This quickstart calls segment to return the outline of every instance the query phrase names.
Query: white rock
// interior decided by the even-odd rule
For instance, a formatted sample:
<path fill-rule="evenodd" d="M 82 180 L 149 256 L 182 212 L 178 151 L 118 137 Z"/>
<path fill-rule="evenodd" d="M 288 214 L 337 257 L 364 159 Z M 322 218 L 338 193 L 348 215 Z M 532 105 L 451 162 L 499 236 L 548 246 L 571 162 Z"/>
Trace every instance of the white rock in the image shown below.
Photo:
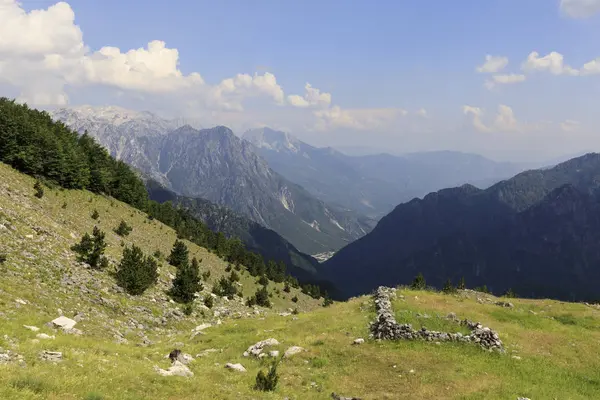
<path fill-rule="evenodd" d="M 355 345 L 359 345 L 364 343 L 366 341 L 362 338 L 358 338 L 354 340 L 353 344 Z"/>
<path fill-rule="evenodd" d="M 248 348 L 246 352 L 244 352 L 244 357 L 247 357 L 251 355 L 258 357 L 262 352 L 264 348 L 264 347 L 275 346 L 279 345 L 279 343 L 276 339 L 272 338 L 270 338 L 256 343 Z"/>
<path fill-rule="evenodd" d="M 238 363 L 234 364 L 230 363 L 227 363 L 224 367 L 233 371 L 240 372 L 246 372 L 246 370 L 243 366 L 243 365 Z"/>
<path fill-rule="evenodd" d="M 62 352 L 49 351 L 45 350 L 46 351 L 42 351 L 39 355 L 40 359 L 47 361 L 54 362 L 58 362 L 62 361 L 63 357 Z"/>
<path fill-rule="evenodd" d="M 288 358 L 292 356 L 302 352 L 306 350 L 305 349 L 301 347 L 297 346 L 292 346 L 285 351 L 284 356 L 286 358 Z"/>
<path fill-rule="evenodd" d="M 36 338 L 45 340 L 54 339 L 55 339 L 55 336 L 53 335 L 51 336 L 44 333 L 40 333 L 36 335 Z"/>
<path fill-rule="evenodd" d="M 31 331 L 36 332 L 40 330 L 41 329 L 35 326 L 33 326 L 23 325 L 24 328 L 31 330 Z"/>
<path fill-rule="evenodd" d="M 219 350 L 210 348 L 212 349 L 208 349 L 204 350 L 196 355 L 197 358 L 206 356 L 210 354 L 215 352 L 219 352 Z"/>
<path fill-rule="evenodd" d="M 270 357 L 278 357 L 280 353 L 280 352 L 276 350 L 272 350 L 274 351 L 270 351 L 269 354 Z"/>
<path fill-rule="evenodd" d="M 24 300 L 19 298 L 14 300 L 16 301 L 15 302 L 22 305 L 26 305 L 28 303 Z"/>
<path fill-rule="evenodd" d="M 179 361 L 175 360 L 170 368 L 166 370 L 160 368 L 156 366 L 154 368 L 157 373 L 162 376 L 175 376 L 190 377 L 194 375 L 192 371 L 185 365 Z"/>
<path fill-rule="evenodd" d="M 54 326 L 58 328 L 63 328 L 61 329 L 68 330 L 73 329 L 77 322 L 71 319 L 64 316 L 61 316 L 51 321 Z"/>

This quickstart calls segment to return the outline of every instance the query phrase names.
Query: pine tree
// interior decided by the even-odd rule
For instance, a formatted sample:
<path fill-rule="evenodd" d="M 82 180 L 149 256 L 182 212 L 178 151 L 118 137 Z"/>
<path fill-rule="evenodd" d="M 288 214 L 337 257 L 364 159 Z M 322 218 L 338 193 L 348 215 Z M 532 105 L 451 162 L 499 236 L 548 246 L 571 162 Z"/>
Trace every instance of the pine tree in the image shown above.
<path fill-rule="evenodd" d="M 458 286 L 457 287 L 458 290 L 464 290 L 466 289 L 466 285 L 464 275 L 459 282 Z"/>
<path fill-rule="evenodd" d="M 129 235 L 133 229 L 132 227 L 127 224 L 124 220 L 121 220 L 121 221 L 118 227 L 114 229 L 114 232 L 118 235 L 124 237 Z"/>
<path fill-rule="evenodd" d="M 256 377 L 256 381 L 254 389 L 261 391 L 275 391 L 279 378 L 277 372 L 277 363 L 274 361 L 270 368 L 268 373 L 265 375 L 263 371 L 259 371 Z"/>
<path fill-rule="evenodd" d="M 290 283 L 286 281 L 284 285 L 284 289 L 283 287 L 284 292 L 289 293 L 290 293 L 291 289 L 289 284 Z"/>
<path fill-rule="evenodd" d="M 117 284 L 125 289 L 130 295 L 140 295 L 157 281 L 158 277 L 158 265 L 155 259 L 149 256 L 145 256 L 139 247 L 134 245 L 130 248 L 126 246 L 123 251 L 123 257 L 118 267 L 116 275 Z"/>
<path fill-rule="evenodd" d="M 96 209 L 92 212 L 91 217 L 92 219 L 97 220 L 99 217 L 99 213 Z"/>
<path fill-rule="evenodd" d="M 197 259 L 193 258 L 191 263 L 177 269 L 177 273 L 173 281 L 173 285 L 170 291 L 171 297 L 178 302 L 183 303 L 189 303 L 193 301 L 196 293 L 202 290 L 202 286 L 200 278 L 199 264 Z"/>
<path fill-rule="evenodd" d="M 455 289 L 450 279 L 448 278 L 442 290 L 444 293 L 449 294 L 454 293 L 455 291 Z"/>
<path fill-rule="evenodd" d="M 44 191 L 43 186 L 40 180 L 36 180 L 36 181 L 33 187 L 35 191 L 34 195 L 38 198 L 42 198 L 44 195 Z"/>
<path fill-rule="evenodd" d="M 263 287 L 257 290 L 254 296 L 254 303 L 260 306 L 267 307 L 271 308 L 271 304 L 269 298 L 269 294 L 266 287 L 263 286 Z"/>
<path fill-rule="evenodd" d="M 328 296 L 327 296 L 324 298 L 323 307 L 328 307 L 333 304 L 333 300 Z"/>
<path fill-rule="evenodd" d="M 92 237 L 87 233 L 83 236 L 79 244 L 73 246 L 72 250 L 78 253 L 80 261 L 82 261 L 88 264 L 93 268 L 98 269 L 102 269 L 108 265 L 108 260 L 103 255 L 106 247 L 105 238 L 105 233 L 100 230 L 96 225 L 93 230 Z"/>
<path fill-rule="evenodd" d="M 517 296 L 517 294 L 511 289 L 513 288 L 509 288 L 504 294 L 503 296 L 509 298 L 516 298 Z"/>
<path fill-rule="evenodd" d="M 263 286 L 267 286 L 269 282 L 268 277 L 267 279 L 266 275 L 262 275 L 259 280 L 258 283 Z"/>
<path fill-rule="evenodd" d="M 189 264 L 189 251 L 185 243 L 177 239 L 174 244 L 173 248 L 167 260 L 169 264 L 178 268 L 183 268 Z"/>
<path fill-rule="evenodd" d="M 415 278 L 411 285 L 411 289 L 416 290 L 422 290 L 426 289 L 426 281 L 422 273 L 419 273 Z"/>

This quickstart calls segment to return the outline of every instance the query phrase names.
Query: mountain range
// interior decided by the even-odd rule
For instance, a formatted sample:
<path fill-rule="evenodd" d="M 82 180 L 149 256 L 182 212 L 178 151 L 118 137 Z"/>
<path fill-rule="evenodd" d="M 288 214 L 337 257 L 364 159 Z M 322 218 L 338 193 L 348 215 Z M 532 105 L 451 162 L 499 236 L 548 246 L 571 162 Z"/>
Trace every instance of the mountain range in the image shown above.
<path fill-rule="evenodd" d="M 227 207 L 280 234 L 302 252 L 313 254 L 338 249 L 367 233 L 374 225 L 374 221 L 346 208 L 329 204 L 317 199 L 302 187 L 287 180 L 271 169 L 265 160 L 255 153 L 252 145 L 234 135 L 232 131 L 225 127 L 197 130 L 189 125 L 179 126 L 173 121 L 164 120 L 150 113 L 138 113 L 116 108 L 85 108 L 59 109 L 52 114 L 54 118 L 63 122 L 81 133 L 86 131 L 94 137 L 116 157 L 135 167 L 166 188 L 182 196 L 194 198 L 202 198 Z"/>
<path fill-rule="evenodd" d="M 348 156 L 330 147 L 324 148 L 317 148 L 301 141 L 287 133 L 264 128 L 245 131 L 243 138 L 253 144 L 256 150 L 269 164 L 271 168 L 293 182 L 298 183 L 318 198 L 328 203 L 338 204 L 377 219 L 388 213 L 398 204 L 443 188 L 469 183 L 482 187 L 486 187 L 503 179 L 508 178 L 525 169 L 525 165 L 503 162 L 496 162 L 478 155 L 447 151 L 415 153 L 398 156 L 387 154 L 380 154 L 360 156 Z"/>
<path fill-rule="evenodd" d="M 494 292 L 501 293 L 511 288 L 520 295 L 528 297 L 549 297 L 574 300 L 600 298 L 597 282 L 600 277 L 600 250 L 600 154 L 588 154 L 549 168 L 524 172 L 484 190 L 468 185 L 442 190 L 397 206 L 391 213 L 382 219 L 370 234 L 345 247 L 324 264 L 323 273 L 336 284 L 346 297 L 368 292 L 379 285 L 409 284 L 419 272 L 424 275 L 428 283 L 440 288 L 448 278 L 457 283 L 463 276 L 470 287 L 484 285 Z"/>

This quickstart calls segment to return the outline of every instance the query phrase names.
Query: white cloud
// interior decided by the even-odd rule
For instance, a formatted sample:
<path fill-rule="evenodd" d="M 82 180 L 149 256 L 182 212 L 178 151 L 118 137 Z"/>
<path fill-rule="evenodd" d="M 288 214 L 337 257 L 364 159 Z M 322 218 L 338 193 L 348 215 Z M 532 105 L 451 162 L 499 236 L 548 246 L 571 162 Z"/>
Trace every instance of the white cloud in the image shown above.
<path fill-rule="evenodd" d="M 541 57 L 539 53 L 534 51 L 529 54 L 526 61 L 522 65 L 522 70 L 529 72 L 540 71 L 549 72 L 555 75 L 567 75 L 574 76 L 579 75 L 579 71 L 569 66 L 564 63 L 564 57 L 562 54 L 555 52 L 550 53 L 545 56 Z"/>
<path fill-rule="evenodd" d="M 566 120 L 560 124 L 561 129 L 566 132 L 573 132 L 579 130 L 582 124 L 578 121 L 572 120 Z"/>
<path fill-rule="evenodd" d="M 475 129 L 480 132 L 490 132 L 491 129 L 486 126 L 482 121 L 483 112 L 481 108 L 465 105 L 463 108 L 463 113 L 468 116 L 472 116 L 472 123 Z"/>
<path fill-rule="evenodd" d="M 428 111 L 423 108 L 421 108 L 415 113 L 419 116 L 424 118 L 428 118 Z M 404 115 L 406 115 L 405 113 Z"/>
<path fill-rule="evenodd" d="M 315 111 L 314 114 L 317 120 L 315 127 L 316 130 L 328 130 L 340 128 L 359 130 L 371 130 L 381 128 L 389 125 L 395 120 L 405 114 L 405 110 L 394 108 L 366 109 L 343 109 L 338 106 L 334 106 L 328 109 Z"/>
<path fill-rule="evenodd" d="M 302 108 L 313 107 L 325 108 L 330 106 L 331 102 L 331 93 L 321 93 L 319 89 L 312 87 L 310 83 L 306 83 L 305 88 L 305 96 L 293 95 L 288 95 L 288 102 L 293 106 Z"/>
<path fill-rule="evenodd" d="M 507 57 L 495 56 L 490 55 L 486 55 L 484 64 L 476 68 L 476 71 L 480 73 L 496 73 L 504 69 L 508 65 L 509 61 Z"/>
<path fill-rule="evenodd" d="M 583 75 L 585 75 L 600 74 L 600 57 L 596 58 L 596 59 L 584 64 L 580 72 Z"/>
<path fill-rule="evenodd" d="M 569 16 L 573 18 L 586 18 L 600 12 L 600 0 L 560 0 L 560 8 L 562 12 Z"/>
<path fill-rule="evenodd" d="M 496 130 L 505 132 L 514 131 L 518 130 L 517 122 L 513 111 L 511 107 L 504 105 L 499 105 L 497 114 L 495 118 L 493 126 Z"/>
<path fill-rule="evenodd" d="M 521 74 L 501 74 L 497 75 L 493 75 L 491 79 L 485 82 L 485 87 L 491 90 L 497 85 L 512 84 L 523 82 L 526 80 L 526 76 Z"/>

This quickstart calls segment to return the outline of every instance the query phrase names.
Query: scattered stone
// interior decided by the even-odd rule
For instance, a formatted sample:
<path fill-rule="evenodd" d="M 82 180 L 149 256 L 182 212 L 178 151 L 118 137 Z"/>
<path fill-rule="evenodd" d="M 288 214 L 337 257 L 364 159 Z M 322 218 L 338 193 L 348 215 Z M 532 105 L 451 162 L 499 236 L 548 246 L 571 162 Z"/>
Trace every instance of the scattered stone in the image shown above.
<path fill-rule="evenodd" d="M 269 352 L 269 356 L 275 358 L 279 356 L 280 352 L 276 350 L 273 350 Z"/>
<path fill-rule="evenodd" d="M 192 371 L 185 365 L 177 360 L 175 360 L 172 365 L 166 370 L 160 368 L 157 366 L 153 367 L 157 373 L 162 376 L 175 376 L 190 377 L 194 375 Z"/>
<path fill-rule="evenodd" d="M 22 305 L 26 305 L 28 304 L 25 300 L 18 298 L 14 300 L 16 301 L 15 302 Z"/>
<path fill-rule="evenodd" d="M 266 347 L 275 346 L 279 345 L 279 343 L 276 339 L 272 338 L 270 338 L 256 343 L 248 348 L 246 352 L 243 353 L 244 357 L 253 356 L 257 357 L 262 353 L 264 348 Z"/>
<path fill-rule="evenodd" d="M 230 363 L 227 363 L 224 367 L 233 371 L 240 372 L 247 372 L 247 371 L 243 366 L 243 365 L 238 363 L 234 364 Z"/>
<path fill-rule="evenodd" d="M 288 358 L 292 356 L 300 353 L 304 351 L 305 351 L 305 349 L 301 347 L 297 346 L 292 346 L 285 351 L 284 356 L 286 358 Z"/>
<path fill-rule="evenodd" d="M 362 338 L 358 338 L 353 341 L 354 346 L 355 345 L 359 345 L 364 343 L 366 341 Z"/>
<path fill-rule="evenodd" d="M 56 339 L 54 335 L 51 336 L 44 333 L 40 333 L 36 335 L 36 338 L 44 340 Z"/>
<path fill-rule="evenodd" d="M 516 360 L 521 360 L 521 357 L 516 355 L 513 355 L 512 358 Z"/>
<path fill-rule="evenodd" d="M 31 331 L 36 332 L 40 330 L 41 329 L 35 326 L 33 326 L 23 325 L 24 328 L 31 330 Z"/>
<path fill-rule="evenodd" d="M 331 396 L 332 399 L 335 400 L 361 400 L 360 398 L 354 397 L 348 397 L 337 395 L 336 393 L 332 393 Z"/>
<path fill-rule="evenodd" d="M 458 321 L 458 317 L 457 317 L 456 313 L 452 312 L 448 314 L 446 318 L 453 321 Z"/>
<path fill-rule="evenodd" d="M 51 321 L 51 324 L 56 328 L 60 328 L 64 330 L 68 330 L 73 329 L 77 322 L 71 319 L 64 316 L 61 316 Z"/>
<path fill-rule="evenodd" d="M 502 307 L 510 308 L 514 308 L 514 304 L 510 302 L 507 302 L 499 301 L 495 303 L 495 304 Z"/>
<path fill-rule="evenodd" d="M 40 353 L 39 354 L 39 358 L 44 361 L 55 362 L 59 362 L 63 360 L 63 356 L 62 352 L 44 350 Z"/>
<path fill-rule="evenodd" d="M 181 352 L 181 350 L 177 349 L 175 349 L 164 358 L 168 358 L 173 362 L 178 361 L 183 364 L 187 365 L 194 361 L 194 358 L 189 354 Z"/>

